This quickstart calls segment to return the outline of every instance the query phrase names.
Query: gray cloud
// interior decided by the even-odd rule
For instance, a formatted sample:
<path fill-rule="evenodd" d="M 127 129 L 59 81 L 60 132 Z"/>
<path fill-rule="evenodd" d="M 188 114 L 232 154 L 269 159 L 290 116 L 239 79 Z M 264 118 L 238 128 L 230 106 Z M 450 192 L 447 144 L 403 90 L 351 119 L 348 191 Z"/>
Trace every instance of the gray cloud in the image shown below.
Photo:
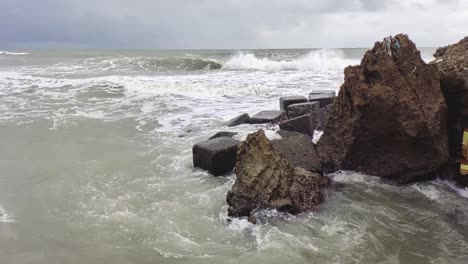
<path fill-rule="evenodd" d="M 453 42 L 468 34 L 464 25 L 468 25 L 468 16 L 464 13 L 468 8 L 468 1 L 445 0 L 287 0 L 142 0 L 4 0 L 0 4 L 0 23 L 3 27 L 0 37 L 0 46 L 28 48 L 41 47 L 181 48 L 276 48 L 325 47 L 367 47 L 384 36 L 401 32 L 408 33 L 419 46 L 437 46 Z"/>

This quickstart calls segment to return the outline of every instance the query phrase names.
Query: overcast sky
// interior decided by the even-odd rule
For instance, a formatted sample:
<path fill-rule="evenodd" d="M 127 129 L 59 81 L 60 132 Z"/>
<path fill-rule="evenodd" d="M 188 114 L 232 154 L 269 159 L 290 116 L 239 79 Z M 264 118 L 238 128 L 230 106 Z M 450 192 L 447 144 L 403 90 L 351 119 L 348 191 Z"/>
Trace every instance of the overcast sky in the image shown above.
<path fill-rule="evenodd" d="M 0 0 L 0 48 L 40 48 L 44 47 L 59 48 L 271 48 L 368 47 L 385 36 L 402 32 L 407 33 L 418 46 L 439 46 L 454 42 L 468 35 L 468 0 Z"/>

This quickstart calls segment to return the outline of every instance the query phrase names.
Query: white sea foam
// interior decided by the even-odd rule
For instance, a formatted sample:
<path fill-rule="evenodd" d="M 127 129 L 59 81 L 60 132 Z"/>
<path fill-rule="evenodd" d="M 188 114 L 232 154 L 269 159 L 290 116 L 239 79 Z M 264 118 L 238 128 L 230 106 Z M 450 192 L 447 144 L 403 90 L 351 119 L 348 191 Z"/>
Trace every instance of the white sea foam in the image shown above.
<path fill-rule="evenodd" d="M 380 181 L 380 179 L 379 178 L 374 176 L 370 176 L 356 172 L 350 171 L 339 171 L 333 174 L 332 173 L 333 179 L 333 181 L 337 182 L 348 183 L 376 183 Z"/>
<path fill-rule="evenodd" d="M 342 50 L 334 49 L 323 49 L 321 50 L 314 50 L 303 56 L 301 56 L 291 60 L 284 60 L 278 61 L 267 58 L 257 58 L 254 54 L 241 52 L 229 59 L 223 66 L 224 69 L 233 69 L 238 70 L 251 69 L 269 71 L 297 70 L 300 71 L 320 71 L 337 70 L 341 71 L 345 67 L 351 64 L 354 64 L 358 61 L 346 59 Z"/>
<path fill-rule="evenodd" d="M 14 222 L 14 220 L 12 216 L 7 213 L 5 209 L 4 209 L 2 205 L 0 205 L 0 223 L 10 223 Z"/>
<path fill-rule="evenodd" d="M 412 187 L 413 188 L 424 195 L 428 198 L 433 201 L 437 201 L 438 200 L 441 193 L 436 188 L 434 185 L 424 184 L 425 183 L 421 184 L 413 184 Z"/>

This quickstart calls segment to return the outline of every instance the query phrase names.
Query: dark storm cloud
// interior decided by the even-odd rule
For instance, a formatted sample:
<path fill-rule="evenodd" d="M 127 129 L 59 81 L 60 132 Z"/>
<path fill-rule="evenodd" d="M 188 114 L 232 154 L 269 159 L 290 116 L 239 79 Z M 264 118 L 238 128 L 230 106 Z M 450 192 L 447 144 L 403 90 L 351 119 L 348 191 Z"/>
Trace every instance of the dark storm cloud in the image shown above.
<path fill-rule="evenodd" d="M 367 46 L 386 35 L 405 32 L 422 45 L 439 45 L 454 41 L 467 33 L 462 25 L 468 24 L 468 17 L 463 13 L 468 7 L 467 1 L 447 0 L 332 0 L 326 1 L 318 0 L 174 0 L 24 0 L 3 0 L 0 4 L 0 23 L 3 27 L 0 33 L 0 47 L 107 47 L 138 48 L 219 48 L 324 47 Z"/>

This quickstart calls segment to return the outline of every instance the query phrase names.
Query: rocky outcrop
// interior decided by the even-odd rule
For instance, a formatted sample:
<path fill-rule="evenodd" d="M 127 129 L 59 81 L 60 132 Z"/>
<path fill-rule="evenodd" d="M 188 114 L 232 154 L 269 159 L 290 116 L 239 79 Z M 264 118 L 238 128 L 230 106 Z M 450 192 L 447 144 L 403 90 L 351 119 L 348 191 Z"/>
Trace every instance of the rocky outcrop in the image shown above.
<path fill-rule="evenodd" d="M 323 196 L 320 189 L 329 183 L 328 178 L 322 176 L 316 173 L 310 172 L 298 167 L 294 168 L 282 155 L 276 151 L 272 144 L 265 135 L 263 129 L 257 132 L 249 135 L 246 140 L 239 145 L 238 152 L 238 158 L 235 169 L 237 177 L 236 181 L 232 188 L 228 193 L 227 198 L 227 202 L 229 206 L 228 215 L 232 217 L 250 217 L 252 212 L 258 209 L 265 209 L 269 208 L 294 214 L 314 209 L 323 199 Z"/>
<path fill-rule="evenodd" d="M 357 171 L 403 182 L 410 182 L 428 178 L 436 170 L 447 163 L 448 157 L 446 122 L 446 104 L 440 88 L 439 77 L 436 68 L 424 62 L 414 44 L 406 35 L 401 34 L 394 37 L 390 37 L 381 42 L 376 42 L 372 50 L 367 51 L 359 65 L 345 68 L 345 82 L 340 89 L 339 94 L 335 101 L 331 115 L 328 119 L 324 132 L 317 145 L 325 171 L 330 172 L 343 169 Z"/>
<path fill-rule="evenodd" d="M 462 136 L 464 128 L 468 128 L 468 36 L 455 44 L 444 47 L 438 49 L 434 55 L 436 59 L 431 63 L 437 66 L 438 71 L 440 75 L 440 83 L 448 108 L 448 117 L 447 122 L 450 154 L 451 158 L 449 171 L 456 180 L 461 180 L 458 174 L 459 170 L 459 165 L 457 161 L 461 158 L 461 148 Z M 461 183 L 468 187 L 468 178 Z"/>

